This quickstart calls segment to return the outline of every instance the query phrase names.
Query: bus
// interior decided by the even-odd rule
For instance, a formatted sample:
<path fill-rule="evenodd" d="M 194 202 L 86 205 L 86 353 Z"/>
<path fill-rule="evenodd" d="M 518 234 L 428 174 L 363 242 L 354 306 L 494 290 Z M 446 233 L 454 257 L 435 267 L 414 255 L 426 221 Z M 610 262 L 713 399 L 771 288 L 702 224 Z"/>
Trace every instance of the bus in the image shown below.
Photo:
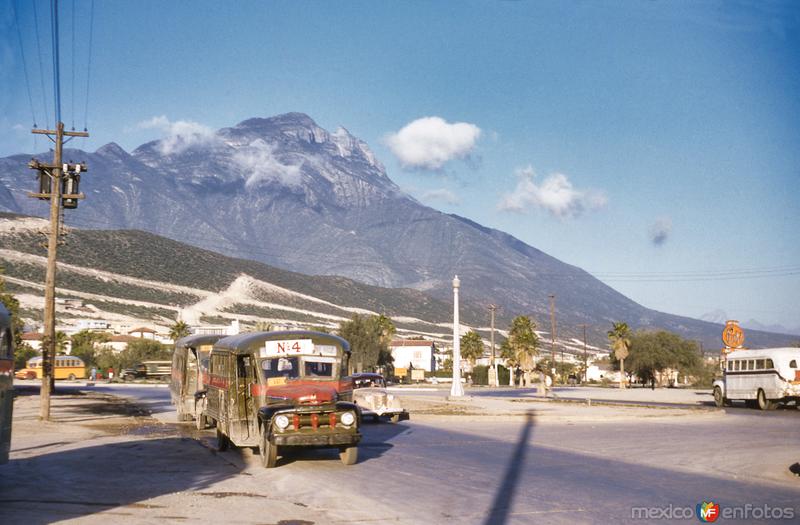
<path fill-rule="evenodd" d="M 12 421 L 13 403 L 13 377 L 14 369 L 13 338 L 11 316 L 2 303 L 0 303 L 0 464 L 6 463 L 9 457 Z"/>
<path fill-rule="evenodd" d="M 284 331 L 241 334 L 220 339 L 211 349 L 205 394 L 206 400 L 204 415 L 216 426 L 218 451 L 225 451 L 230 444 L 240 447 L 258 447 L 262 465 L 267 468 L 276 467 L 278 456 L 301 447 L 325 447 L 338 449 L 340 460 L 346 465 L 356 464 L 358 455 L 357 445 L 361 438 L 359 427 L 361 418 L 358 406 L 353 403 L 353 381 L 347 375 L 350 347 L 348 342 L 335 335 L 309 331 Z"/>
<path fill-rule="evenodd" d="M 86 378 L 86 371 L 84 362 L 79 357 L 67 355 L 58 355 L 55 359 L 54 378 L 73 380 Z M 25 369 L 18 372 L 17 375 L 23 377 L 32 379 L 34 378 L 41 379 L 43 374 L 42 360 L 41 356 L 31 358 L 27 361 Z"/>
<path fill-rule="evenodd" d="M 728 355 L 724 367 L 724 375 L 722 379 L 714 381 L 713 388 L 715 403 L 718 407 L 729 406 L 732 400 L 743 400 L 750 406 L 756 406 L 762 410 L 776 409 L 779 404 L 793 402 L 800 405 L 800 348 L 770 348 L 772 349 L 742 350 L 735 350 Z"/>
<path fill-rule="evenodd" d="M 170 387 L 172 403 L 176 406 L 177 417 L 178 421 L 187 421 L 194 419 L 197 430 L 205 429 L 207 424 L 203 411 L 205 399 L 202 395 L 197 395 L 198 391 L 203 390 L 208 371 L 208 362 L 211 349 L 214 343 L 226 336 L 220 335 L 192 335 L 181 338 L 176 342 L 172 362 Z"/>

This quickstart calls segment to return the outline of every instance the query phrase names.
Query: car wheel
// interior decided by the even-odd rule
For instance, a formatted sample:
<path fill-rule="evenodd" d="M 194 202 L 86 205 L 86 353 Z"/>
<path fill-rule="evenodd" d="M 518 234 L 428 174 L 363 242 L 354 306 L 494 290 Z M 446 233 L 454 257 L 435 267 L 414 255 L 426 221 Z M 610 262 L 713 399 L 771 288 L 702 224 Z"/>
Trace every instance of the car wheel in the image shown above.
<path fill-rule="evenodd" d="M 355 464 L 358 460 L 358 450 L 357 446 L 350 446 L 341 448 L 339 454 L 340 459 L 344 465 L 351 465 Z"/>
<path fill-rule="evenodd" d="M 220 428 L 218 423 L 216 431 L 216 450 L 220 452 L 224 452 L 224 451 L 228 450 L 230 443 L 228 436 L 223 433 Z"/>
<path fill-rule="evenodd" d="M 777 403 L 773 401 L 767 400 L 765 392 L 760 388 L 757 395 L 757 400 L 758 408 L 765 411 L 768 410 L 772 410 L 777 407 Z"/>
<path fill-rule="evenodd" d="M 394 423 L 399 423 L 400 421 L 400 416 L 399 414 L 395 414 L 391 416 L 391 422 Z"/>
<path fill-rule="evenodd" d="M 277 456 L 278 446 L 270 442 L 268 438 L 268 433 L 266 429 L 262 433 L 261 439 L 259 443 L 259 450 L 261 457 L 261 463 L 264 468 L 274 468 L 277 463 Z"/>

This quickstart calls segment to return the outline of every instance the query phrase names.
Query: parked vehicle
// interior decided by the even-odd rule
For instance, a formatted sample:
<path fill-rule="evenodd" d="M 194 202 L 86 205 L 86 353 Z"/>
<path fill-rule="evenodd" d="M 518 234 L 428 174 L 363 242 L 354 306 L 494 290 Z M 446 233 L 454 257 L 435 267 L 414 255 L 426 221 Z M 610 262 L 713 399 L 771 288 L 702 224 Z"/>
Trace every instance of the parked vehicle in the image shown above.
<path fill-rule="evenodd" d="M 386 416 L 394 423 L 409 419 L 409 414 L 402 406 L 398 397 L 387 392 L 385 379 L 381 374 L 373 373 L 358 373 L 352 375 L 354 389 L 353 394 L 353 400 L 359 407 L 363 416 L 368 416 L 377 422 L 381 417 Z"/>
<path fill-rule="evenodd" d="M 713 392 L 716 405 L 720 407 L 729 405 L 731 400 L 745 400 L 750 406 L 757 406 L 762 410 L 770 410 L 776 408 L 779 403 L 795 402 L 800 404 L 800 348 L 773 348 L 771 349 L 745 350 L 735 350 L 727 356 L 723 378 L 713 382 Z"/>
<path fill-rule="evenodd" d="M 172 361 L 170 389 L 172 402 L 176 407 L 178 421 L 188 421 L 194 419 L 197 429 L 205 429 L 207 425 L 206 418 L 203 413 L 205 402 L 205 395 L 197 392 L 204 392 L 208 371 L 209 355 L 214 343 L 226 336 L 220 335 L 192 335 L 179 339 L 176 343 Z"/>
<path fill-rule="evenodd" d="M 86 369 L 85 364 L 79 357 L 67 355 L 59 355 L 55 357 L 54 372 L 54 379 L 64 379 L 73 380 L 86 378 Z M 43 375 L 42 356 L 37 356 L 30 359 L 26 362 L 26 368 L 19 371 L 14 377 L 25 379 L 41 379 Z"/>
<path fill-rule="evenodd" d="M 13 385 L 12 376 L 14 368 L 13 338 L 11 316 L 2 303 L 0 303 L 0 464 L 6 463 L 9 457 L 12 423 L 13 401 Z"/>
<path fill-rule="evenodd" d="M 242 447 L 259 447 L 263 467 L 271 468 L 276 465 L 278 456 L 289 447 L 323 447 L 338 448 L 341 461 L 348 466 L 357 462 L 357 444 L 360 440 L 358 407 L 352 402 L 352 381 L 346 374 L 350 351 L 347 341 L 331 334 L 306 331 L 258 332 L 227 337 L 218 341 L 211 350 L 204 415 L 212 420 L 216 428 L 218 450 L 224 450 L 231 444 Z"/>
<path fill-rule="evenodd" d="M 130 368 L 124 369 L 120 375 L 123 381 L 131 381 L 137 379 L 155 379 L 165 381 L 169 381 L 172 371 L 172 361 L 145 361 Z"/>

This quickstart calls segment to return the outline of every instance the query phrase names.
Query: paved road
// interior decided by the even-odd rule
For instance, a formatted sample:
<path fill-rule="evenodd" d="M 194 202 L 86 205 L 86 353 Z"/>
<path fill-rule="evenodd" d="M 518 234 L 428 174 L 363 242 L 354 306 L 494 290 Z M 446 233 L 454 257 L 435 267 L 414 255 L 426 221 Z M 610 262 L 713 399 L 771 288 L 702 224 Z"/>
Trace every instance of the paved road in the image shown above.
<path fill-rule="evenodd" d="M 707 499 L 726 507 L 751 505 L 791 508 L 800 520 L 800 480 L 788 473 L 788 465 L 800 459 L 800 410 L 780 411 L 763 414 L 756 411 L 688 411 L 680 417 L 647 416 L 614 422 L 578 421 L 570 423 L 550 421 L 538 405 L 533 404 L 526 417 L 511 417 L 506 420 L 454 418 L 415 420 L 398 424 L 365 424 L 359 464 L 344 468 L 333 451 L 302 451 L 282 460 L 277 469 L 261 469 L 250 451 L 232 451 L 208 458 L 223 467 L 232 466 L 244 473 L 225 480 L 216 489 L 239 494 L 267 493 L 295 499 L 299 503 L 324 512 L 333 522 L 466 523 L 601 523 L 631 520 L 634 507 L 643 507 L 663 518 L 668 511 L 679 512 Z M 174 420 L 166 387 L 99 385 L 97 390 L 131 397 L 151 409 L 164 421 Z M 194 436 L 210 447 L 210 431 Z"/>

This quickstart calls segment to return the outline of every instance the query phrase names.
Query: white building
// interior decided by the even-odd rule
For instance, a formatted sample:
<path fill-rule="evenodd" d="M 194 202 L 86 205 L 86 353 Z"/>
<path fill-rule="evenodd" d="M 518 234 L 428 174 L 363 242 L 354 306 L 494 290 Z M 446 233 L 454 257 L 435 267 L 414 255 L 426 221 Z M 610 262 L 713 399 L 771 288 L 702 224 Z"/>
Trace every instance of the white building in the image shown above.
<path fill-rule="evenodd" d="M 240 334 L 240 325 L 238 320 L 233 320 L 230 325 L 202 325 L 189 327 L 193 335 L 224 335 L 226 336 L 235 335 Z"/>
<path fill-rule="evenodd" d="M 388 345 L 394 361 L 395 368 L 409 368 L 409 364 L 415 369 L 420 369 L 431 372 L 436 370 L 436 365 L 435 354 L 437 350 L 434 342 L 425 340 L 394 340 Z"/>

